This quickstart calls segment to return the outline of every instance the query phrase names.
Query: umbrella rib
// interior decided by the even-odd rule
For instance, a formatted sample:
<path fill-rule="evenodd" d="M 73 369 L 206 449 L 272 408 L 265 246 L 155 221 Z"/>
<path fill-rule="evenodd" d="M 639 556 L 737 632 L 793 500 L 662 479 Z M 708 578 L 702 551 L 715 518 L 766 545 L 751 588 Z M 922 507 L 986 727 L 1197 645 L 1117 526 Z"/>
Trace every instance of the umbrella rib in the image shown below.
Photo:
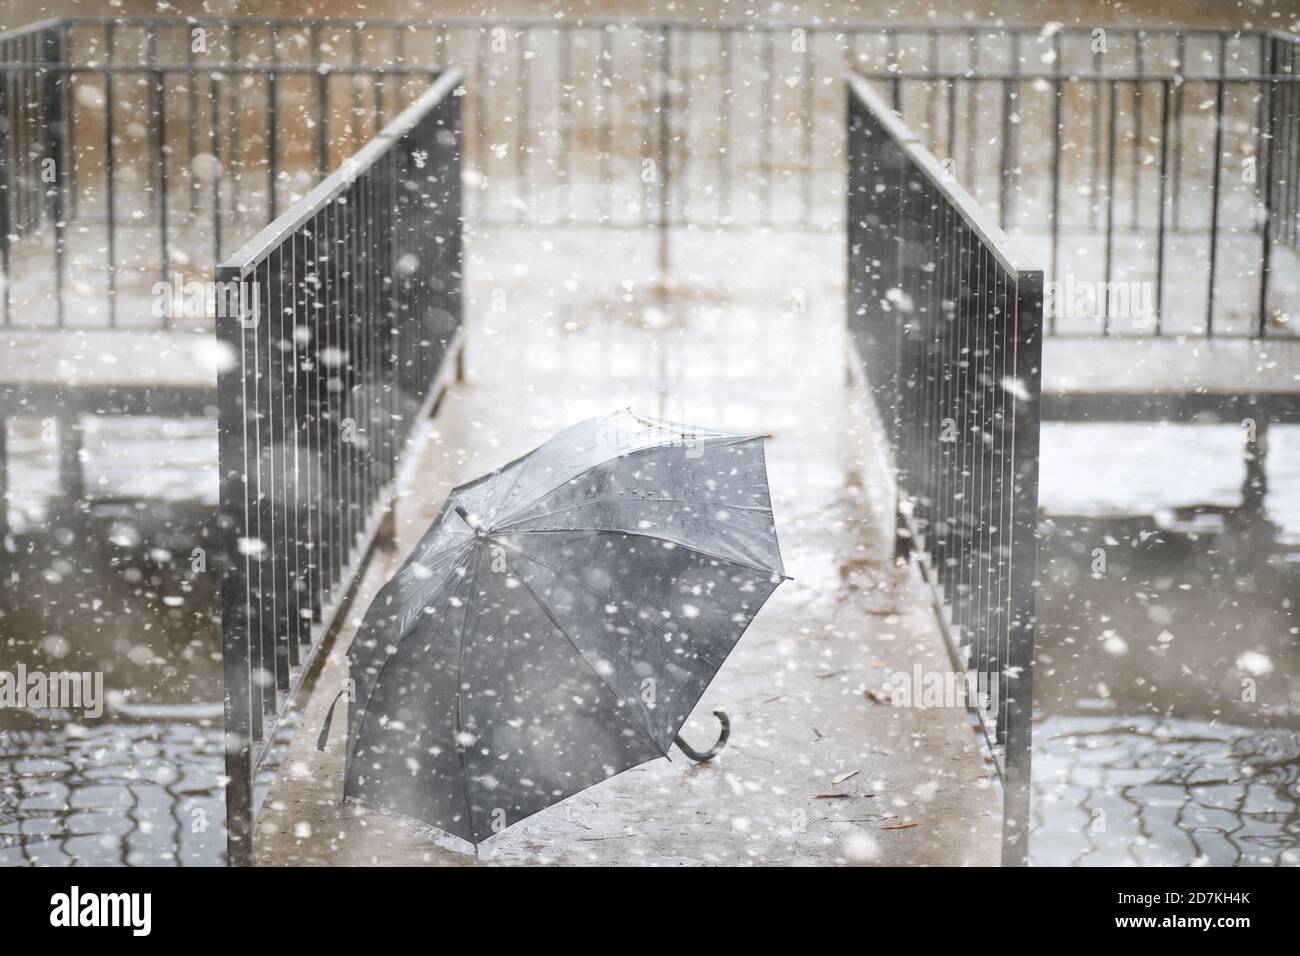
<path fill-rule="evenodd" d="M 507 545 L 523 557 L 534 563 L 546 568 L 556 574 L 564 576 L 585 590 L 608 603 L 617 600 L 614 595 L 601 592 L 570 572 L 555 566 L 516 546 Z M 656 639 L 656 635 L 651 631 L 639 620 L 632 621 L 641 631 L 646 638 L 652 641 Z"/>
<path fill-rule="evenodd" d="M 598 590 L 577 576 L 563 568 L 551 564 L 513 544 L 509 544 L 503 541 L 497 541 L 502 545 L 509 548 L 528 560 L 572 581 L 579 587 L 608 603 L 617 600 L 616 596 Z M 652 642 L 657 639 L 656 634 L 651 630 L 639 619 L 633 618 L 631 623 L 638 628 L 642 635 L 648 640 Z M 709 664 L 714 663 L 702 655 L 698 655 Z M 527 586 L 521 577 L 520 582 Z"/>
<path fill-rule="evenodd" d="M 555 617 L 551 610 L 522 575 L 515 574 L 517 578 L 553 625 L 564 637 L 578 657 L 616 699 L 621 707 L 623 703 L 622 696 L 591 663 L 584 653 Z M 656 752 L 665 757 L 667 753 L 659 744 L 651 732 L 631 709 L 626 708 L 631 721 L 648 739 Z M 517 551 L 527 557 L 532 558 L 521 551 Z"/>
<path fill-rule="evenodd" d="M 436 575 L 429 578 L 426 588 L 402 597 L 403 603 L 412 604 L 423 604 L 428 590 L 435 590 L 445 582 L 462 559 L 464 555 L 457 555 L 456 551 L 462 551 L 476 540 L 472 538 L 461 542 L 444 552 L 439 552 L 435 557 L 439 562 L 444 558 L 456 558 L 440 577 Z M 370 651 L 370 655 L 363 660 L 367 662 L 373 657 L 377 650 L 377 646 Z M 421 559 L 413 557 L 409 561 L 420 561 Z M 377 594 L 375 601 L 380 598 Z M 396 575 L 393 580 L 397 579 Z"/>
<path fill-rule="evenodd" d="M 674 539 L 621 528 L 609 529 L 575 527 L 571 528 L 536 529 L 521 529 L 510 532 L 511 535 L 570 533 L 576 532 L 623 535 L 642 538 L 649 540 L 669 543 L 701 555 L 751 570 L 767 574 L 780 574 L 783 580 L 790 580 L 789 576 L 780 571 L 705 550 L 690 544 Z"/>
<path fill-rule="evenodd" d="M 679 436 L 655 444 L 627 449 L 619 453 L 597 461 L 556 485 L 548 487 L 526 503 L 530 505 L 554 491 L 562 485 L 579 479 L 602 465 L 642 452 L 679 446 L 684 440 Z M 765 439 L 766 435 L 753 435 L 745 436 L 721 434 L 708 436 L 698 440 L 701 445 L 708 442 L 731 443 Z M 507 491 L 505 497 L 512 493 L 523 473 L 522 468 L 520 473 Z"/>
<path fill-rule="evenodd" d="M 362 704 L 361 713 L 368 711 L 370 701 L 378 687 L 388 663 L 392 660 L 395 654 L 389 654 L 380 666 L 365 700 Z M 359 743 L 361 726 L 358 726 L 357 741 L 350 741 L 345 760 L 345 779 L 347 765 L 352 759 L 355 752 L 355 745 Z M 449 603 L 456 589 L 453 585 L 447 595 L 444 604 Z M 399 643 L 406 639 L 406 634 L 399 638 Z M 468 612 L 468 601 L 467 603 L 467 614 Z"/>
<path fill-rule="evenodd" d="M 575 575 L 562 569 L 554 566 L 540 559 L 524 550 L 512 545 L 505 545 L 520 555 L 532 562 L 542 566 L 573 581 L 581 587 L 599 597 L 609 600 L 613 599 L 611 595 L 607 595 L 593 588 Z M 674 737 L 678 734 L 703 694 L 714 681 L 725 660 L 716 663 L 711 659 L 702 654 L 697 655 L 712 668 L 712 673 L 708 678 L 700 695 L 696 697 L 691 706 L 673 730 Z M 775 591 L 775 585 L 764 598 L 741 630 L 742 636 L 762 607 Z M 641 629 L 643 633 L 653 639 L 654 634 L 647 631 L 641 622 L 634 619 L 633 623 Z M 534 592 L 534 597 L 550 617 L 549 609 L 537 597 Z M 520 583 L 532 593 L 532 588 L 520 577 Z M 503 546 L 506 542 L 500 542 Z M 581 650 L 577 651 L 581 656 Z"/>
<path fill-rule="evenodd" d="M 476 847 L 478 843 L 468 783 L 468 773 L 465 757 L 465 748 L 459 738 L 463 728 L 461 708 L 461 686 L 463 682 L 463 660 L 465 648 L 468 639 L 467 628 L 462 624 L 460 645 L 458 651 L 456 679 L 455 716 L 456 727 L 453 737 L 456 743 L 457 755 L 469 829 Z M 474 574 L 471 585 L 470 599 L 466 603 L 466 618 L 473 597 L 477 592 L 478 579 L 481 568 L 483 552 L 481 548 L 477 550 Z M 478 620 L 473 623 L 477 631 Z"/>
<path fill-rule="evenodd" d="M 771 506 L 745 505 L 733 504 L 703 500 L 672 497 L 660 497 L 630 498 L 625 494 L 611 495 L 592 496 L 580 502 L 552 511 L 526 517 L 518 517 L 503 525 L 497 525 L 494 530 L 507 532 L 516 523 L 526 520 L 537 520 L 565 513 L 588 505 L 594 502 L 607 501 L 623 501 L 630 500 L 646 503 L 675 503 L 705 505 L 711 505 L 726 509 L 758 512 L 772 514 Z"/>

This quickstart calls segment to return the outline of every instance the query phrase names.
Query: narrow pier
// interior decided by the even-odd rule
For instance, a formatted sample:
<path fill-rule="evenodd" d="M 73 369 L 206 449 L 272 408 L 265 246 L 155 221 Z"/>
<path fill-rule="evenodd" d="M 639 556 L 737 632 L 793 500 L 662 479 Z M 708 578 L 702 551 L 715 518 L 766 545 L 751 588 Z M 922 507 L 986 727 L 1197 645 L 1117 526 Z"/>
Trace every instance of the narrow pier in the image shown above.
<path fill-rule="evenodd" d="M 422 449 L 400 492 L 394 547 L 374 560 L 304 709 L 299 731 L 258 816 L 256 851 L 259 865 L 453 865 L 546 863 L 676 865 L 720 863 L 997 865 L 1001 808 L 966 709 L 892 706 L 886 686 L 895 672 L 949 673 L 951 668 L 930 604 L 912 573 L 889 560 L 892 506 L 862 394 L 845 384 L 842 293 L 832 240 L 788 242 L 775 249 L 760 236 L 693 238 L 680 244 L 683 282 L 660 298 L 651 289 L 653 246 L 646 236 L 499 234 L 477 236 L 467 269 L 468 382 L 452 389 L 424 430 Z M 715 707 L 726 709 L 733 722 L 731 742 L 714 762 L 697 766 L 678 753 L 612 778 L 497 835 L 479 848 L 384 811 L 341 803 L 345 721 L 338 720 L 325 753 L 315 751 L 316 732 L 344 677 L 344 651 L 369 600 L 430 523 L 449 489 L 521 454 L 572 421 L 622 407 L 727 429 L 771 432 L 768 454 L 774 508 L 787 569 L 795 580 L 780 588 L 728 659 L 682 732 L 687 741 L 712 739 Z M 594 281 L 585 264 L 597 253 L 621 264 Z M 533 250 L 527 271 L 516 273 L 514 245 Z M 504 296 L 509 312 L 492 311 Z"/>

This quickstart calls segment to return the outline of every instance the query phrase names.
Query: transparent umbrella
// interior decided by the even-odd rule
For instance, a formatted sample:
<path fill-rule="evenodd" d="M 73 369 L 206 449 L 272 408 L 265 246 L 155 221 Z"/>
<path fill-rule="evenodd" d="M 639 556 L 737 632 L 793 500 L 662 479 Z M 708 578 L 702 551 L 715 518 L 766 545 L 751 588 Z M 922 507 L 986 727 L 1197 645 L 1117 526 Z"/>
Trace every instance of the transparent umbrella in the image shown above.
<path fill-rule="evenodd" d="M 736 435 L 644 418 L 627 410 L 574 425 L 525 456 L 454 491 L 415 550 L 370 606 L 348 654 L 355 695 L 349 714 L 344 795 L 392 809 L 475 843 L 626 769 L 665 756 L 675 740 L 692 759 L 709 759 L 725 744 L 729 724 L 722 712 L 723 736 L 707 753 L 697 753 L 677 734 L 727 656 L 784 575 L 771 507 L 762 436 Z"/>

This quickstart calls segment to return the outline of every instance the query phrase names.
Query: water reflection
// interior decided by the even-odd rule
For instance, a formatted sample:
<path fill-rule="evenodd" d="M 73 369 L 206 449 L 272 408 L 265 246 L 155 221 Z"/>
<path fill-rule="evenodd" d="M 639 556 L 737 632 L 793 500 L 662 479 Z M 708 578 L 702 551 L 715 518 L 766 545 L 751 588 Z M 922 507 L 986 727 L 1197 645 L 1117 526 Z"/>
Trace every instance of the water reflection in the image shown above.
<path fill-rule="evenodd" d="M 1202 505 L 1137 517 L 1055 516 L 1046 521 L 1040 549 L 1039 643 L 1036 700 L 1033 860 L 1041 865 L 1300 865 L 1300 655 L 1295 638 L 1300 632 L 1300 537 L 1276 524 L 1265 511 Z"/>
<path fill-rule="evenodd" d="M 225 850 L 220 646 L 216 620 L 218 575 L 206 559 L 215 525 L 215 443 L 211 422 L 155 419 L 87 419 L 83 461 L 89 500 L 73 501 L 50 496 L 54 474 L 49 443 L 41 441 L 36 423 L 17 421 L 10 426 L 11 523 L 14 530 L 0 556 L 0 671 L 102 672 L 107 701 L 100 718 L 79 711 L 0 709 L 0 864 L 221 864 Z"/>
<path fill-rule="evenodd" d="M 202 728 L 187 720 L 129 723 L 113 720 L 85 728 L 59 721 L 25 730 L 8 728 L 0 736 L 0 779 L 4 779 L 9 812 L 0 811 L 0 865 L 128 864 L 133 865 L 211 865 L 221 863 L 224 853 L 224 798 L 218 779 L 223 767 L 220 712 Z"/>

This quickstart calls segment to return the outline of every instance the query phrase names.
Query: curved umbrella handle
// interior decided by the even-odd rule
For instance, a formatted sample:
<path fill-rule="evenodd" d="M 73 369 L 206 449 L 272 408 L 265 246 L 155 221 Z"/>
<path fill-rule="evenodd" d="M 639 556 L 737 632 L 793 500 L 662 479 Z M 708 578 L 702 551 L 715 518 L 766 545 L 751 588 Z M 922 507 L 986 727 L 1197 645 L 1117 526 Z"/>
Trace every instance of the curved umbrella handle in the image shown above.
<path fill-rule="evenodd" d="M 730 732 L 730 722 L 726 713 L 720 709 L 712 711 L 721 724 L 721 731 L 718 739 L 710 749 L 702 753 L 696 750 L 684 741 L 680 735 L 674 736 L 674 743 L 690 760 L 701 763 L 706 762 L 717 756 L 725 746 L 729 738 Z"/>

